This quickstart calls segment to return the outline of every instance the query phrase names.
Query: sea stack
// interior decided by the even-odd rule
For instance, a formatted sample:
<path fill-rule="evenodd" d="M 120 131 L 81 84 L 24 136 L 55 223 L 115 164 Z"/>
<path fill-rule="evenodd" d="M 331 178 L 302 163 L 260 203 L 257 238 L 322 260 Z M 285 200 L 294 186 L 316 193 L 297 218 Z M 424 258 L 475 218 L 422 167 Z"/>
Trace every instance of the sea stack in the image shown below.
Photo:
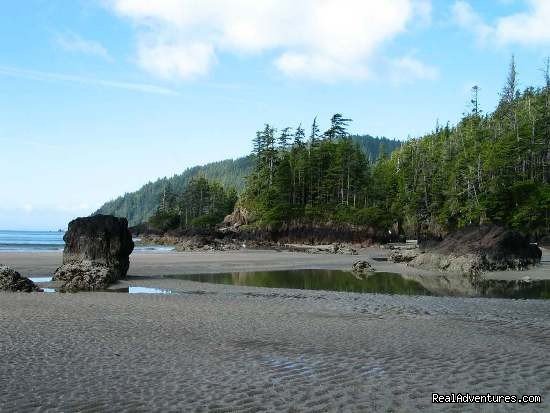
<path fill-rule="evenodd" d="M 67 290 L 91 290 L 104 289 L 110 284 L 120 279 L 125 278 L 129 267 L 129 257 L 134 247 L 131 234 L 128 228 L 127 218 L 119 218 L 109 215 L 96 215 L 91 217 L 77 218 L 69 223 L 68 230 L 64 236 L 65 246 L 63 254 L 63 265 L 57 269 L 53 279 L 64 283 L 62 289 Z"/>

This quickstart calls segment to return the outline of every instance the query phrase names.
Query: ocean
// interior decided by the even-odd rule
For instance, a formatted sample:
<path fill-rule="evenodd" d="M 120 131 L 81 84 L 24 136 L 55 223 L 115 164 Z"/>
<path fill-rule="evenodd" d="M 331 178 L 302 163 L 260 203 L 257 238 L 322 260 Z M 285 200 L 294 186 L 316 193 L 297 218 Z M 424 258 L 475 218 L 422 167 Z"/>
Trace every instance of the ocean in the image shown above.
<path fill-rule="evenodd" d="M 26 231 L 0 230 L 0 252 L 37 252 L 62 251 L 64 247 L 64 243 L 63 238 L 64 232 L 56 231 Z M 150 245 L 144 246 L 137 244 L 134 249 L 134 252 L 165 252 L 173 250 L 174 247 Z M 133 241 L 139 241 L 137 238 Z"/>
<path fill-rule="evenodd" d="M 0 230 L 0 252 L 30 252 L 59 251 L 63 250 L 64 246 L 63 236 L 65 232 L 51 231 L 18 231 Z"/>

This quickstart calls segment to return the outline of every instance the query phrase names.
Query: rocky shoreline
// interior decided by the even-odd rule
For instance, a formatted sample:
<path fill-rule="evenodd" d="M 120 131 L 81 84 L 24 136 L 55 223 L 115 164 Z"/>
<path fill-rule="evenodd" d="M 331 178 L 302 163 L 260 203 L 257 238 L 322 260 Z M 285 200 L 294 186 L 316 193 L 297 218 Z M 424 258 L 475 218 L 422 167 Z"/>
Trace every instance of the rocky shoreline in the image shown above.
<path fill-rule="evenodd" d="M 336 242 L 328 244 L 308 244 L 288 243 L 260 240 L 244 240 L 236 238 L 194 235 L 190 236 L 158 235 L 151 234 L 146 235 L 141 235 L 136 242 L 136 246 L 172 246 L 176 252 L 217 251 L 256 250 L 274 250 L 294 252 L 302 252 L 312 254 L 334 254 L 357 255 L 357 249 L 363 246 L 350 243 Z"/>
<path fill-rule="evenodd" d="M 494 225 L 487 226 L 465 228 L 450 235 L 441 241 L 437 242 L 427 242 L 419 245 L 407 244 L 400 246 L 395 246 L 390 256 L 390 260 L 397 263 L 404 263 L 413 267 L 450 273 L 478 276 L 482 273 L 492 271 L 525 270 L 540 263 L 542 255 L 541 249 L 536 245 L 529 242 L 528 238 L 518 232 Z"/>

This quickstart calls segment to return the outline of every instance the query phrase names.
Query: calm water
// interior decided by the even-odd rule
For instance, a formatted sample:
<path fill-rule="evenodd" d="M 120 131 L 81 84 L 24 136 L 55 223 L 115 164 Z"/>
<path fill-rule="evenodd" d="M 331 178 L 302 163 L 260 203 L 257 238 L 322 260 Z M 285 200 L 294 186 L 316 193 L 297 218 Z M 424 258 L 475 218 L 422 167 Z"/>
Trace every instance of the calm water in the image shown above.
<path fill-rule="evenodd" d="M 349 272 L 325 270 L 295 270 L 293 271 L 280 271 L 187 275 L 171 276 L 173 278 L 210 283 L 275 288 L 282 288 L 370 293 L 406 295 L 422 295 L 505 298 L 528 299 L 550 299 L 550 281 L 510 281 L 490 280 L 472 281 L 468 277 L 456 276 L 436 277 L 404 277 L 399 274 L 379 272 L 373 273 L 365 277 L 358 277 Z"/>
<path fill-rule="evenodd" d="M 420 295 L 505 298 L 524 299 L 550 299 L 550 281 L 511 281 L 485 280 L 473 282 L 467 277 L 456 276 L 407 278 L 398 274 L 381 272 L 373 273 L 365 277 L 358 277 L 349 272 L 328 270 L 295 270 L 287 271 L 251 272 L 234 273 L 178 275 L 159 277 L 158 285 L 145 287 L 137 285 L 117 289 L 115 285 L 111 292 L 124 292 L 132 294 L 189 294 L 188 290 L 175 288 L 167 289 L 162 287 L 162 278 L 177 279 L 207 283 L 274 288 L 283 288 L 305 290 L 317 290 L 404 295 Z M 52 277 L 38 277 L 30 279 L 46 288 Z M 51 287 L 45 292 L 56 292 Z M 134 276 L 133 281 L 140 278 Z"/>
<path fill-rule="evenodd" d="M 49 251 L 54 251 L 63 250 L 64 244 L 63 238 L 64 232 L 48 231 L 12 231 L 0 230 L 0 252 L 26 252 Z"/>
<path fill-rule="evenodd" d="M 397 274 L 378 272 L 364 278 L 358 278 L 349 272 L 332 270 L 295 270 L 289 271 L 248 272 L 240 273 L 212 274 L 186 275 L 169 277 L 201 282 L 247 286 L 274 288 L 283 288 L 313 290 L 341 291 L 348 292 L 396 294 L 407 295 L 431 295 L 430 291 L 426 289 L 418 282 L 405 279 Z"/>

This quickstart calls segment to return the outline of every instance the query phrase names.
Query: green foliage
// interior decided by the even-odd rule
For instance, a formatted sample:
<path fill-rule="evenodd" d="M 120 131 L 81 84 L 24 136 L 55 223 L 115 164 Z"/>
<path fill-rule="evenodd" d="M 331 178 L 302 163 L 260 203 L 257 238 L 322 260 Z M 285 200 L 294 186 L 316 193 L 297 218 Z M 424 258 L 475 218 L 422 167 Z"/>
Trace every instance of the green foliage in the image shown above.
<path fill-rule="evenodd" d="M 472 108 L 456 126 L 440 128 L 419 139 L 411 139 L 401 146 L 396 141 L 347 136 L 346 127 L 350 120 L 339 114 L 332 116 L 330 129 L 320 134 L 316 118 L 313 123 L 308 142 L 304 142 L 302 129 L 294 145 L 276 147 L 274 139 L 275 129 L 269 125 L 259 132 L 255 144 L 256 163 L 242 195 L 242 203 L 255 215 L 258 226 L 275 226 L 297 220 L 316 223 L 342 223 L 371 226 L 379 230 L 387 230 L 397 221 L 408 235 L 425 236 L 442 235 L 448 231 L 473 224 L 498 223 L 536 235 L 550 234 L 550 73 L 550 62 L 546 71 L 544 87 L 537 89 L 531 87 L 520 93 L 517 88 L 516 66 L 513 59 L 500 102 L 494 113 L 483 116 L 479 106 L 479 88 L 473 87 Z"/>
<path fill-rule="evenodd" d="M 178 229 L 210 229 L 222 221 L 225 216 L 233 211 L 237 198 L 237 193 L 235 189 L 226 190 L 218 183 L 209 181 L 202 176 L 191 180 L 187 185 L 182 193 L 174 193 L 169 185 L 164 189 L 159 203 L 160 205 L 157 211 L 148 221 L 151 226 L 162 231 Z"/>
<path fill-rule="evenodd" d="M 490 222 L 503 224 L 536 235 L 550 232 L 550 206 L 548 201 L 550 188 L 550 84 L 540 89 L 528 88 L 522 93 L 517 92 L 516 63 L 512 63 L 501 101 L 493 114 L 482 116 L 478 108 L 477 89 L 473 101 L 472 113 L 466 114 L 455 127 L 436 128 L 434 132 L 420 139 L 410 140 L 389 158 L 381 159 L 373 168 L 371 193 L 375 203 L 397 214 L 409 233 L 423 235 L 432 235 L 468 225 Z"/>
<path fill-rule="evenodd" d="M 127 218 L 131 226 L 147 222 L 160 206 L 159 202 L 162 198 L 163 191 L 168 188 L 177 193 L 182 193 L 190 181 L 200 176 L 219 183 L 227 188 L 236 188 L 238 192 L 244 188 L 246 175 L 251 171 L 255 160 L 249 156 L 233 160 L 226 160 L 188 169 L 181 174 L 169 178 L 165 177 L 154 182 L 149 182 L 137 191 L 124 195 L 103 205 L 95 214 L 108 214 Z"/>
<path fill-rule="evenodd" d="M 277 131 L 269 125 L 265 125 L 264 129 L 258 132 L 254 143 L 256 164 L 254 170 L 247 178 L 247 185 L 241 200 L 242 204 L 253 212 L 259 226 L 275 228 L 281 224 L 296 220 L 315 222 L 353 223 L 357 221 L 355 212 L 367 206 L 367 191 L 370 168 L 369 159 L 358 142 L 369 143 L 375 139 L 362 137 L 353 139 L 348 136 L 346 127 L 350 120 L 337 113 L 332 118 L 330 127 L 324 134 L 319 133 L 316 118 L 312 125 L 309 142 L 303 142 L 304 131 L 298 129 L 300 139 L 296 139 L 291 146 L 280 144 L 276 146 L 273 137 Z M 376 141 L 376 149 L 380 147 L 381 141 Z"/>
<path fill-rule="evenodd" d="M 232 160 L 226 160 L 188 169 L 181 174 L 169 178 L 165 177 L 154 182 L 149 182 L 137 191 L 126 194 L 103 205 L 95 214 L 108 214 L 127 218 L 131 226 L 146 222 L 157 211 L 161 197 L 165 188 L 170 188 L 178 194 L 184 190 L 189 181 L 199 176 L 218 182 L 227 188 L 236 188 L 239 193 L 244 189 L 246 176 L 250 174 L 256 161 L 252 155 Z M 399 147 L 400 142 L 364 135 L 366 136 L 353 136 L 352 139 L 357 142 L 368 157 L 375 160 L 378 156 L 378 148 L 382 142 L 389 151 Z M 305 132 L 300 125 L 295 131 L 287 130 L 287 134 L 293 132 L 291 138 L 285 135 L 284 140 L 289 143 L 293 139 L 295 145 L 300 146 L 305 145 Z"/>

